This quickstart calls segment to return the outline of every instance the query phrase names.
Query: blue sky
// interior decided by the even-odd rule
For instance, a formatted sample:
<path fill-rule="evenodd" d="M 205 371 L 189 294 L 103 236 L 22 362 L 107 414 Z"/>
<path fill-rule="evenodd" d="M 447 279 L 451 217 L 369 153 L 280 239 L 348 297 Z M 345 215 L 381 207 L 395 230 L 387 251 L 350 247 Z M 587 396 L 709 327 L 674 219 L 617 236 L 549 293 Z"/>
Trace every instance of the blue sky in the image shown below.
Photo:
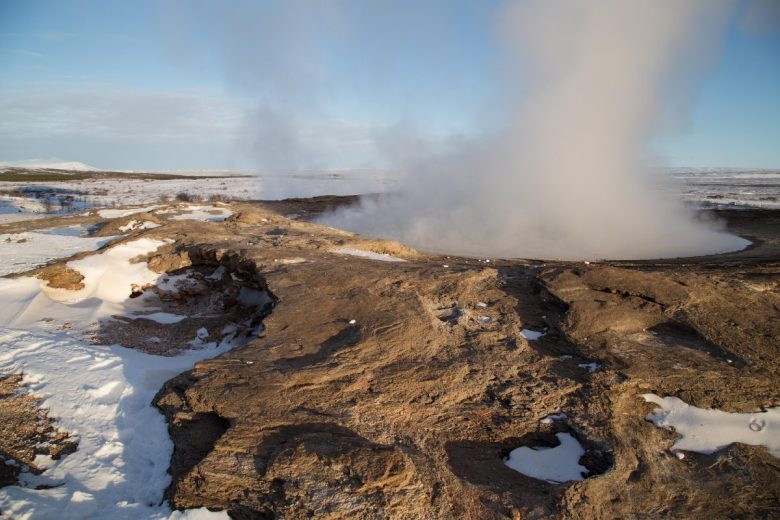
<path fill-rule="evenodd" d="M 496 15 L 502 0 L 449 0 L 368 2 L 357 0 L 228 2 L 136 0 L 132 2 L 0 0 L 0 161 L 56 158 L 121 169 L 264 168 L 268 169 L 382 167 L 381 135 L 424 136 L 472 135 L 490 129 L 500 120 L 499 50 L 495 36 Z M 749 4 L 742 1 L 727 32 L 718 61 L 697 84 L 687 124 L 655 140 L 656 151 L 671 165 L 780 168 L 780 27 L 765 15 L 751 21 L 744 17 Z M 287 155 L 270 162 L 269 147 L 284 148 Z"/>

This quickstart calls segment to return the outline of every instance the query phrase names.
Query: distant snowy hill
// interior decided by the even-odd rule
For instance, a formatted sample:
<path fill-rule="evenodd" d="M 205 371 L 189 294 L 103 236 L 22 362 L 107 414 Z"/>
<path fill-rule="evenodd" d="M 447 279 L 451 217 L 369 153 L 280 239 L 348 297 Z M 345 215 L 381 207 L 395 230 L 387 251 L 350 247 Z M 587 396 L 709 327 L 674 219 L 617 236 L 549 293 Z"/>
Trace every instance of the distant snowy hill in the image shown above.
<path fill-rule="evenodd" d="M 100 169 L 78 161 L 67 161 L 45 160 L 32 159 L 32 160 L 0 162 L 0 167 L 13 167 L 35 169 L 58 169 L 76 171 L 100 171 Z"/>

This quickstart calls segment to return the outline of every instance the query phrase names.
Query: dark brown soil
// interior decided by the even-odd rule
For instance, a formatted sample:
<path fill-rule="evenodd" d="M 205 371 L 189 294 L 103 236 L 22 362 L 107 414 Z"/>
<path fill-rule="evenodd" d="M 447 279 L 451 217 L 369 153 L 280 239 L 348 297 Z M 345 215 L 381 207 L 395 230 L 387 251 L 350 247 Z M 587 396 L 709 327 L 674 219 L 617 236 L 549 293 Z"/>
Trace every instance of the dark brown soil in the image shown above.
<path fill-rule="evenodd" d="M 746 412 L 780 404 L 777 390 L 780 301 L 776 213 L 734 213 L 729 225 L 755 241 L 755 247 L 741 253 L 689 260 L 598 264 L 501 261 L 487 265 L 472 259 L 446 259 L 395 249 L 408 263 L 387 263 L 329 254 L 332 247 L 357 247 L 387 251 L 396 247 L 308 224 L 281 220 L 269 208 L 285 214 L 306 212 L 305 201 L 287 201 L 273 205 L 241 207 L 219 249 L 241 250 L 241 258 L 253 262 L 278 301 L 263 336 L 170 382 L 158 395 L 158 405 L 168 417 L 177 448 L 172 465 L 174 480 L 168 494 L 176 508 L 206 506 L 227 509 L 233 517 L 486 518 L 633 518 L 770 517 L 778 515 L 780 463 L 763 448 L 735 445 L 711 455 L 689 454 L 681 460 L 668 451 L 676 436 L 644 420 L 651 408 L 638 394 L 675 395 L 694 405 Z M 507 452 L 520 445 L 551 441 L 556 431 L 571 431 L 588 450 L 582 461 L 592 475 L 582 482 L 554 485 L 519 474 L 502 464 Z M 187 239 L 208 252 L 214 237 L 189 229 Z M 548 331 L 538 342 L 523 339 L 521 328 Z M 539 420 L 562 410 L 568 419 L 544 425 Z M 335 201 L 314 200 L 307 213 L 314 214 Z M 594 374 L 578 365 L 593 362 L 600 366 Z M 286 257 L 304 260 L 288 265 Z"/>

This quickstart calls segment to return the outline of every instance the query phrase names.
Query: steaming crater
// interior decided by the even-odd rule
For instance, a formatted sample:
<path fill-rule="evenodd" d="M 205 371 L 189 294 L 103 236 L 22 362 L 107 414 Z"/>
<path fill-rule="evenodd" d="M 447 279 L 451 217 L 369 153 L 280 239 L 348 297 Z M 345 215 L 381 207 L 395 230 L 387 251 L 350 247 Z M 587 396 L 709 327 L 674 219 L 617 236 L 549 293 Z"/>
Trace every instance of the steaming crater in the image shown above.
<path fill-rule="evenodd" d="M 622 222 L 635 223 L 636 215 L 615 213 L 613 225 L 605 221 L 600 231 L 585 230 L 577 226 L 566 229 L 543 220 L 543 215 L 531 216 L 525 220 L 505 221 L 498 208 L 481 218 L 475 215 L 465 217 L 469 222 L 460 221 L 466 211 L 462 208 L 454 208 L 452 212 L 438 215 L 432 206 L 428 212 L 407 212 L 409 198 L 398 195 L 392 195 L 378 199 L 363 198 L 357 206 L 340 209 L 319 218 L 320 223 L 376 237 L 398 240 L 421 251 L 466 257 L 519 258 L 553 260 L 640 260 L 702 256 L 737 251 L 750 246 L 750 241 L 721 229 L 718 222 L 697 222 L 690 214 L 680 215 L 677 227 L 665 227 L 666 219 L 642 223 L 633 231 Z M 476 228 L 472 218 L 480 223 Z"/>
<path fill-rule="evenodd" d="M 679 101 L 686 98 L 686 87 L 707 60 L 706 50 L 717 47 L 732 7 L 731 3 L 702 0 L 660 0 L 652 2 L 573 0 L 568 2 L 530 1 L 508 3 L 501 17 L 508 78 L 521 78 L 523 83 L 507 85 L 506 124 L 498 134 L 459 143 L 443 153 L 422 152 L 396 169 L 409 172 L 396 195 L 374 200 L 363 200 L 358 208 L 346 209 L 324 217 L 321 222 L 367 234 L 398 239 L 419 249 L 477 256 L 577 259 L 648 259 L 705 255 L 742 249 L 750 242 L 725 232 L 717 223 L 700 221 L 695 213 L 659 189 L 647 148 L 658 129 L 685 112 Z"/>

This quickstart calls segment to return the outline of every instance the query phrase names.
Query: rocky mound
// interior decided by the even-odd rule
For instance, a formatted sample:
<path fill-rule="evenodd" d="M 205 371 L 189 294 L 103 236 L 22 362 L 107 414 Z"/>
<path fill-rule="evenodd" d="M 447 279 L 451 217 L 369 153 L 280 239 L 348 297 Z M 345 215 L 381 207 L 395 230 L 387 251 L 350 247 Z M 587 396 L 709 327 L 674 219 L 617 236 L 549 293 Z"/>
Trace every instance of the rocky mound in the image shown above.
<path fill-rule="evenodd" d="M 605 518 L 649 515 L 697 518 L 710 513 L 716 516 L 771 516 L 780 496 L 777 460 L 762 447 L 735 444 L 711 454 L 671 452 L 675 433 L 657 428 L 645 419 L 654 406 L 641 400 L 640 394 L 676 395 L 692 405 L 745 412 L 777 405 L 778 266 L 774 255 L 746 266 L 701 263 L 600 265 L 494 262 L 405 254 L 406 262 L 387 262 L 332 254 L 333 247 L 358 247 L 361 238 L 301 222 L 287 223 L 272 215 L 234 218 L 219 248 L 240 251 L 241 258 L 253 263 L 278 302 L 260 337 L 171 381 L 158 395 L 157 404 L 168 418 L 177 448 L 171 467 L 174 479 L 168 495 L 176 507 L 204 506 L 228 510 L 234 518 L 280 517 L 497 518 Z M 560 432 L 571 433 L 583 448 L 584 481 L 556 483 L 533 478 L 506 467 L 505 458 L 517 446 L 554 447 Z M 194 230 L 187 235 L 193 243 L 214 241 Z"/>

